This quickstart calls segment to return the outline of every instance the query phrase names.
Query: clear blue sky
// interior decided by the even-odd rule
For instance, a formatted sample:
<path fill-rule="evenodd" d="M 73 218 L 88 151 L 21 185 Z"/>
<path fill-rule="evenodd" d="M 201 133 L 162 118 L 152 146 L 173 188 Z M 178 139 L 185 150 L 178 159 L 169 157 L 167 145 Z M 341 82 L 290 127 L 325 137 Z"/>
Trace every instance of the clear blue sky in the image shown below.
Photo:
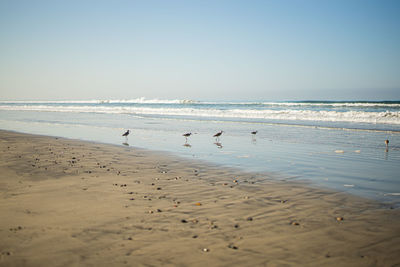
<path fill-rule="evenodd" d="M 367 100 L 400 100 L 400 1 L 339 0 L 325 1 L 286 0 L 266 1 L 144 1 L 80 1 L 0 0 L 0 100 L 44 99 L 130 99 L 140 97 L 168 99 L 227 100 L 294 100 L 311 99 L 334 100 L 362 99 Z"/>

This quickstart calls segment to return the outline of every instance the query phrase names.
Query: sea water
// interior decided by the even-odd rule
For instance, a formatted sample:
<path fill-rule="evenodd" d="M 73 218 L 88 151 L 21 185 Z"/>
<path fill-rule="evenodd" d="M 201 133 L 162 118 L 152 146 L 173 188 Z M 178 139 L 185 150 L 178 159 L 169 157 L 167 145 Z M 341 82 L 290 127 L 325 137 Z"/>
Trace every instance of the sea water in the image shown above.
<path fill-rule="evenodd" d="M 55 101 L 0 101 L 0 128 L 22 132 L 56 136 L 171 152 L 181 156 L 202 160 L 226 166 L 240 168 L 247 171 L 268 173 L 279 179 L 308 181 L 312 184 L 391 203 L 395 206 L 400 206 L 400 102 L 389 101 L 383 102 L 350 101 L 342 102 L 320 101 L 262 102 L 213 102 L 186 100 L 149 100 L 142 98 L 131 100 Z M 213 135 L 221 129 L 225 132 L 217 140 Z M 126 129 L 131 129 L 131 134 L 126 138 L 121 136 Z M 188 139 L 181 135 L 187 132 L 193 133 Z M 387 138 L 390 142 L 388 146 L 384 145 Z M 258 130 L 255 136 L 249 132 Z"/>

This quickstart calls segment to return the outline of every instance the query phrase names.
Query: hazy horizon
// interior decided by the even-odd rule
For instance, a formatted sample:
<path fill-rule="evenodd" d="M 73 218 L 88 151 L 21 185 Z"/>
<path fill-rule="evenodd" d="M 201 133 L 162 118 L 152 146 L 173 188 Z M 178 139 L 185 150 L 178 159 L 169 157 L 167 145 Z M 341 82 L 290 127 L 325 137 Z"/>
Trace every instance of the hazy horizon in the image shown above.
<path fill-rule="evenodd" d="M 136 99 L 142 97 L 149 99 L 189 99 L 201 101 L 283 101 L 316 100 L 349 101 L 353 100 L 376 101 L 400 100 L 400 11 L 400 1 L 353 0 L 349 1 L 207 1 L 195 2 L 173 1 L 33 1 L 0 1 L 0 100 L 85 100 Z"/>
<path fill-rule="evenodd" d="M 134 103 L 168 103 L 174 101 L 180 101 L 180 103 L 186 102 L 191 104 L 196 103 L 263 103 L 296 102 L 313 102 L 320 103 L 327 102 L 338 103 L 355 102 L 360 103 L 364 102 L 379 103 L 400 103 L 400 99 L 340 99 L 271 99 L 204 99 L 182 98 L 157 98 L 137 97 L 139 98 L 119 99 L 115 98 L 105 99 L 106 98 L 100 99 L 93 98 L 83 99 L 0 99 L 0 103 L 43 103 L 49 103 L 53 102 L 60 103 L 66 102 L 77 103 L 81 102 L 84 103 L 99 102 L 122 103 L 126 102 L 127 103 L 131 102 Z"/>

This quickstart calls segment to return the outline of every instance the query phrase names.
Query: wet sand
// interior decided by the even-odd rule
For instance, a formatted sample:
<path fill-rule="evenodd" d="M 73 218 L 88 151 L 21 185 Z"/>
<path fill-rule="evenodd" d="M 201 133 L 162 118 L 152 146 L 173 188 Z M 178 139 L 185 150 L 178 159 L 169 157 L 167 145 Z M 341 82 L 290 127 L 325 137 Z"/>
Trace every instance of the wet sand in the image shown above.
<path fill-rule="evenodd" d="M 0 266 L 285 266 L 391 266 L 400 264 L 400 211 L 372 201 L 337 192 L 314 188 L 302 183 L 279 181 L 269 178 L 267 174 L 248 173 L 179 158 L 171 155 L 138 149 L 50 137 L 0 131 Z"/>

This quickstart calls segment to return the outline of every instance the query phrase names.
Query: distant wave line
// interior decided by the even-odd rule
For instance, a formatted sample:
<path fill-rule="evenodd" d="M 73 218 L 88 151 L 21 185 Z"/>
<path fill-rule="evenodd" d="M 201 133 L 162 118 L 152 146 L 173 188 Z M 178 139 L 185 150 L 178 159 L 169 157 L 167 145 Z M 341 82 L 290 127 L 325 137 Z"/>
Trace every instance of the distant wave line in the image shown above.
<path fill-rule="evenodd" d="M 171 104 L 194 105 L 246 105 L 273 106 L 302 107 L 308 106 L 313 107 L 377 107 L 400 108 L 400 101 L 275 101 L 244 101 L 238 102 L 230 101 L 232 102 L 220 101 L 222 102 L 214 101 L 200 101 L 188 99 L 176 99 L 170 100 L 156 99 L 147 99 L 143 97 L 134 99 L 118 100 L 117 99 L 105 100 L 68 100 L 26 101 L 19 100 L 13 101 L 0 101 L 0 104 Z"/>
<path fill-rule="evenodd" d="M 14 101 L 10 100 L 6 101 L 0 101 L 0 103 L 5 104 L 116 104 L 120 103 L 122 104 L 126 103 L 149 104 L 184 104 L 197 103 L 198 101 L 187 99 L 189 100 L 183 99 L 184 100 L 178 99 L 173 100 L 151 99 L 147 99 L 143 97 L 140 98 L 124 100 L 95 100 L 97 99 L 89 100 L 44 100 L 46 101 L 38 100 L 33 101 L 25 100 L 18 100 Z"/>

